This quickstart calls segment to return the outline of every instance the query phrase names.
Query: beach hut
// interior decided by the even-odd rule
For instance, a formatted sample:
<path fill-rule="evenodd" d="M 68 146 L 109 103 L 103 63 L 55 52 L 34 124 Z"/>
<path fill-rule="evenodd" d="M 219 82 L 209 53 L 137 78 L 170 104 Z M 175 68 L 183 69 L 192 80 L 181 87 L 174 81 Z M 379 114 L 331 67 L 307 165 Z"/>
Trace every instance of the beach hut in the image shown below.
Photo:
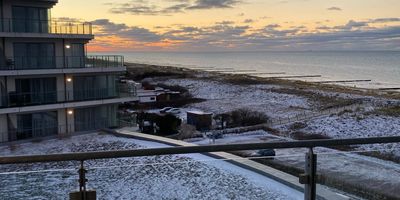
<path fill-rule="evenodd" d="M 213 114 L 211 113 L 199 111 L 187 111 L 187 123 L 196 127 L 196 130 L 202 131 L 206 130 L 210 130 L 212 127 L 212 116 Z"/>

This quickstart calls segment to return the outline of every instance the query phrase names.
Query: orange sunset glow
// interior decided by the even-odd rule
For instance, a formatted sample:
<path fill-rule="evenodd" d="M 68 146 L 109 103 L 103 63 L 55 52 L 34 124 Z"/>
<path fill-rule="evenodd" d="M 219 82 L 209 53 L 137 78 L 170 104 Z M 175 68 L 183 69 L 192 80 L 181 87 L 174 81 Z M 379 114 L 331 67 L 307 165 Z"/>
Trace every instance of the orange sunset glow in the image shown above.
<path fill-rule="evenodd" d="M 60 2 L 53 10 L 53 18 L 62 18 L 67 17 L 75 20 L 92 22 L 95 28 L 96 39 L 87 47 L 91 51 L 201 51 L 215 50 L 219 51 L 244 50 L 285 50 L 289 48 L 300 50 L 313 48 L 327 50 L 335 49 L 352 50 L 367 48 L 382 50 L 398 50 L 400 45 L 392 45 L 399 41 L 400 11 L 400 1 L 394 0 L 351 0 L 347 1 L 293 0 L 289 1 L 273 0 L 220 0 L 216 1 L 202 0 L 189 0 L 185 1 L 177 0 L 150 0 L 146 1 L 130 0 L 113 1 L 107 0 L 69 0 Z M 352 34 L 352 40 L 345 34 Z M 89 13 L 87 7 L 91 7 Z M 344 43 L 348 45 L 339 45 Z"/>

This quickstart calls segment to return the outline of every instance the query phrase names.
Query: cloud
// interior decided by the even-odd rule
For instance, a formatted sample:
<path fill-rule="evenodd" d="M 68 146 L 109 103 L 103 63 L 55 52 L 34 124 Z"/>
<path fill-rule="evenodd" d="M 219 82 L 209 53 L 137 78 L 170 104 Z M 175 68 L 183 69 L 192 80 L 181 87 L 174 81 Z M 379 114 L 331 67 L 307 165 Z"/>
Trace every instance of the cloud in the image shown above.
<path fill-rule="evenodd" d="M 244 26 L 238 25 L 230 21 L 223 21 L 207 26 L 191 26 L 177 25 L 163 28 L 162 32 L 154 31 L 142 27 L 130 26 L 123 23 L 116 23 L 112 22 L 107 19 L 99 19 L 92 22 L 98 32 L 96 35 L 102 43 L 106 43 L 102 47 L 112 48 L 110 47 L 117 45 L 119 49 L 124 48 L 128 50 L 147 47 L 155 48 L 156 50 L 171 49 L 178 51 L 191 50 L 189 51 L 228 50 L 302 50 L 306 49 L 323 50 L 347 50 L 380 49 L 399 50 L 398 41 L 400 41 L 400 26 L 389 26 L 381 27 L 369 26 L 373 23 L 379 23 L 383 21 L 397 21 L 397 18 L 383 18 L 381 19 L 371 19 L 363 21 L 359 21 L 351 20 L 340 26 L 333 26 L 331 27 L 322 25 L 315 30 L 310 30 L 303 26 L 291 26 L 287 28 L 278 24 L 270 24 L 266 25 L 262 28 L 254 28 L 249 25 Z M 107 42 L 107 38 L 114 36 L 119 37 L 119 42 L 111 41 Z M 125 47 L 118 46 L 126 43 Z"/>
<path fill-rule="evenodd" d="M 379 18 L 375 19 L 371 19 L 367 21 L 370 23 L 383 23 L 396 22 L 400 22 L 400 18 Z"/>
<path fill-rule="evenodd" d="M 229 8 L 233 8 L 237 4 L 241 3 L 241 0 L 167 0 L 168 5 L 163 7 L 159 7 L 159 3 L 151 0 L 147 1 L 143 0 L 132 0 L 127 3 L 106 3 L 107 6 L 111 6 L 110 11 L 111 13 L 118 14 L 146 15 L 170 15 L 178 13 L 182 13 L 189 10 L 219 9 Z"/>
<path fill-rule="evenodd" d="M 238 0 L 196 0 L 194 4 L 186 9 L 204 9 L 221 8 L 233 8 L 233 6 L 241 2 Z"/>
<path fill-rule="evenodd" d="M 91 22 L 96 28 L 98 28 L 100 32 L 96 34 L 102 36 L 108 36 L 117 35 L 117 36 L 137 41 L 146 42 L 153 42 L 160 41 L 161 39 L 160 35 L 147 29 L 139 27 L 133 26 L 126 26 L 128 25 L 122 23 L 120 24 L 114 23 L 110 21 L 107 19 L 98 19 Z"/>
<path fill-rule="evenodd" d="M 348 23 L 342 26 L 336 26 L 333 28 L 338 29 L 350 30 L 352 29 L 364 27 L 368 26 L 368 23 L 366 22 L 359 22 L 352 20 L 351 19 Z"/>
<path fill-rule="evenodd" d="M 245 23 L 252 23 L 256 21 L 252 19 L 251 19 L 246 19 L 242 22 Z"/>
<path fill-rule="evenodd" d="M 328 8 L 327 9 L 327 10 L 332 11 L 341 11 L 343 10 L 339 7 L 330 7 Z"/>

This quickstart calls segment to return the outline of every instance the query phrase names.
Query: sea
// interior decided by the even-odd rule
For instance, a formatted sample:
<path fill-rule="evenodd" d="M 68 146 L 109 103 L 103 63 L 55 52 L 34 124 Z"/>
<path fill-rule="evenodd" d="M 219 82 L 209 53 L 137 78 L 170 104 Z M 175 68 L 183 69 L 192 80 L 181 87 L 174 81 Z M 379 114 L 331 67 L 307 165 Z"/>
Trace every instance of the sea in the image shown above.
<path fill-rule="evenodd" d="M 248 74 L 254 76 L 269 77 L 273 77 L 302 80 L 312 82 L 324 82 L 328 84 L 339 84 L 353 87 L 378 89 L 400 88 L 400 51 L 317 51 L 306 51 L 304 52 L 111 52 L 105 54 L 116 54 L 124 56 L 126 62 L 173 66 L 196 69 L 201 69 L 211 71 L 220 71 L 224 73 L 231 73 Z"/>

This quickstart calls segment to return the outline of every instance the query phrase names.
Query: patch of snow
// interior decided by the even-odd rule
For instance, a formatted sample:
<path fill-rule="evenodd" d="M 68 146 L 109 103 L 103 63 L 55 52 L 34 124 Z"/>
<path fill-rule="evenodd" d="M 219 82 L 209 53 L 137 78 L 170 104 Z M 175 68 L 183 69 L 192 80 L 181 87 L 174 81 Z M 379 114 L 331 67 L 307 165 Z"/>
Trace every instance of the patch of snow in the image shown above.
<path fill-rule="evenodd" d="M 365 115 L 361 113 L 346 113 L 339 116 L 336 115 L 317 118 L 307 122 L 307 127 L 301 130 L 303 132 L 321 134 L 334 138 L 349 138 L 372 137 L 395 136 L 400 136 L 400 118 L 380 115 Z M 380 144 L 362 145 L 358 147 L 358 149 L 371 151 L 372 150 L 380 150 L 385 153 L 390 153 L 400 157 L 400 143 L 394 143 L 392 144 Z"/>

